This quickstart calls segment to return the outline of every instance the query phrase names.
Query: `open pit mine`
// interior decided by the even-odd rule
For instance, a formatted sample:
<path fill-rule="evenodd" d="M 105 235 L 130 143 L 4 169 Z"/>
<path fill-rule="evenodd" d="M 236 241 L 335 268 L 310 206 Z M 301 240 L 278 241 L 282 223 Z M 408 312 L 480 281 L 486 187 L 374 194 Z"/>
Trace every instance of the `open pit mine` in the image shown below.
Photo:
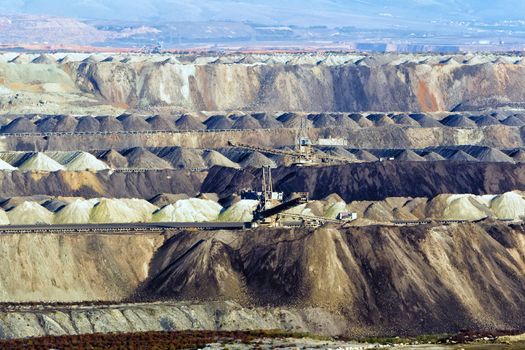
<path fill-rule="evenodd" d="M 507 341 L 519 339 L 525 328 L 525 58 L 517 55 L 472 55 L 251 54 L 105 54 L 59 53 L 39 54 L 0 52 L 0 266 L 0 343 L 24 338 L 157 331 L 279 331 L 362 340 L 366 337 L 409 337 L 470 331 L 511 334 Z"/>

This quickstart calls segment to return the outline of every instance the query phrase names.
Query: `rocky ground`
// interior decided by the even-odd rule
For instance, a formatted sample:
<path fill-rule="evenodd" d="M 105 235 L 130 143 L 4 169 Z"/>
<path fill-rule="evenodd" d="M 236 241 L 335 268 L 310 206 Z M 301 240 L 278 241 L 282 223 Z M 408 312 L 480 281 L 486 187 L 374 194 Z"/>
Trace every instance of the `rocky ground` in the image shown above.
<path fill-rule="evenodd" d="M 198 56 L 192 55 L 114 56 L 65 55 L 45 57 L 34 62 L 37 56 L 9 54 L 3 57 L 0 67 L 2 78 L 2 104 L 7 112 L 21 113 L 39 108 L 55 113 L 87 113 L 95 107 L 109 111 L 122 111 L 128 109 L 161 109 L 165 107 L 187 111 L 207 110 L 324 111 L 425 111 L 470 110 L 519 103 L 524 100 L 522 95 L 525 73 L 522 56 L 474 56 L 470 55 L 442 56 L 378 55 L 374 56 L 354 55 L 288 55 Z"/>
<path fill-rule="evenodd" d="M 0 275 L 3 302 L 26 302 L 29 306 L 44 302 L 62 301 L 75 302 L 104 300 L 111 301 L 137 300 L 150 302 L 158 300 L 189 301 L 203 306 L 185 308 L 157 305 L 154 309 L 124 305 L 85 311 L 73 309 L 67 306 L 50 309 L 33 307 L 11 309 L 6 303 L 2 318 L 4 336 L 38 335 L 117 330 L 129 331 L 160 329 L 163 318 L 177 330 L 200 324 L 205 328 L 222 324 L 229 329 L 283 328 L 294 330 L 297 325 L 302 330 L 321 334 L 363 336 L 456 332 L 463 328 L 520 330 L 523 323 L 523 305 L 520 297 L 525 291 L 523 276 L 523 225 L 490 222 L 408 227 L 371 226 L 363 227 L 325 227 L 315 230 L 293 229 L 259 229 L 252 231 L 187 231 L 165 235 L 63 234 L 7 235 L 1 236 L 4 264 L 11 266 Z M 224 301 L 228 311 L 218 313 L 210 302 Z M 188 313 L 201 321 L 187 321 Z"/>
<path fill-rule="evenodd" d="M 524 331 L 524 251 L 525 179 L 523 174 L 525 117 L 522 108 L 525 67 L 523 57 L 508 55 L 409 56 L 324 54 L 314 55 L 229 55 L 213 57 L 206 55 L 18 55 L 0 53 L 0 221 L 3 225 L 73 223 L 191 221 L 250 221 L 255 203 L 240 200 L 238 193 L 244 188 L 261 189 L 262 166 L 271 166 L 274 188 L 287 194 L 308 191 L 311 201 L 292 212 L 334 218 L 342 211 L 357 212 L 358 220 L 346 225 L 328 225 L 318 228 L 262 228 L 239 231 L 166 231 L 161 233 L 1 234 L 1 261 L 0 275 L 0 338 L 121 332 L 200 330 L 281 329 L 334 336 L 411 335 L 458 331 L 462 329 Z M 232 146 L 229 141 L 286 150 L 293 149 L 301 133 L 313 140 L 316 157 L 338 157 L 345 162 L 297 166 L 284 156 Z M 289 346 L 289 340 L 272 340 L 259 346 Z M 425 219 L 433 219 L 413 226 L 395 226 Z M 320 345 L 309 340 L 303 347 Z M 446 220 L 467 220 L 453 224 Z"/>

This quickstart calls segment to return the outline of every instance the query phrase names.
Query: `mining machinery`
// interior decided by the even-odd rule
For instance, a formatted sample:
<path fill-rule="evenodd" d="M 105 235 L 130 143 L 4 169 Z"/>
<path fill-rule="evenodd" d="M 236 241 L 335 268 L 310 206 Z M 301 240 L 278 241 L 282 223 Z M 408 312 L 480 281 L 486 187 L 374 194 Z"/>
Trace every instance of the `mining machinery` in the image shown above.
<path fill-rule="evenodd" d="M 355 219 L 355 214 L 350 216 L 340 215 L 337 219 L 333 219 L 309 215 L 297 214 L 286 212 L 299 205 L 308 203 L 308 192 L 297 192 L 292 194 L 288 200 L 284 201 L 284 194 L 281 192 L 274 192 L 271 171 L 271 167 L 263 167 L 261 192 L 245 190 L 241 192 L 241 199 L 255 199 L 259 202 L 253 213 L 253 219 L 252 226 L 300 226 L 317 227 L 327 223 L 333 223 L 340 224 L 348 222 Z"/>
<path fill-rule="evenodd" d="M 278 149 L 241 143 L 230 140 L 228 142 L 229 146 L 255 151 L 267 154 L 279 155 L 284 156 L 292 160 L 292 164 L 303 166 L 306 165 L 313 165 L 321 163 L 347 163 L 352 161 L 346 158 L 328 155 L 324 154 L 320 155 L 314 152 L 313 144 L 306 132 L 306 119 L 302 117 L 301 123 L 296 136 L 296 143 L 293 150 L 282 149 Z"/>
<path fill-rule="evenodd" d="M 332 156 L 323 154 L 321 155 L 313 153 L 313 147 L 309 139 L 300 139 L 296 150 L 278 149 L 241 143 L 232 141 L 233 140 L 228 141 L 229 146 L 255 151 L 267 154 L 279 155 L 291 158 L 294 165 L 313 165 L 321 163 L 347 163 L 352 161 L 343 157 Z"/>

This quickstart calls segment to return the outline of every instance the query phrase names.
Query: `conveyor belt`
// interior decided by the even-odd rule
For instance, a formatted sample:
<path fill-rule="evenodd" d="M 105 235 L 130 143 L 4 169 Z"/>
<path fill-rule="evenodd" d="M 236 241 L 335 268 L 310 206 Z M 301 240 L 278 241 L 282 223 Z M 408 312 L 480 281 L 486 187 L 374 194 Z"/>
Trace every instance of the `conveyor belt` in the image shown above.
<path fill-rule="evenodd" d="M 260 212 L 256 214 L 256 219 L 262 219 L 270 217 L 290 209 L 299 205 L 307 202 L 307 198 L 302 196 L 303 197 L 298 197 L 290 200 L 274 207 Z"/>
<path fill-rule="evenodd" d="M 121 233 L 154 232 L 162 232 L 168 230 L 182 230 L 186 229 L 215 230 L 225 229 L 232 230 L 239 230 L 249 228 L 252 223 L 236 222 L 184 222 L 173 223 L 133 223 L 111 224 L 89 224 L 45 225 L 18 225 L 0 226 L 0 234 L 13 233 Z"/>
<path fill-rule="evenodd" d="M 296 214 L 286 213 L 281 213 L 280 216 L 288 217 L 289 218 L 296 219 L 299 221 L 319 222 L 324 223 L 331 223 L 340 224 L 344 222 L 345 221 L 334 219 L 333 219 L 322 217 L 307 215 Z"/>
<path fill-rule="evenodd" d="M 294 157 L 299 158 L 303 158 L 306 156 L 300 152 L 289 150 L 276 149 L 272 148 L 259 146 L 251 145 L 229 141 L 229 146 L 236 147 L 246 149 L 253 151 L 257 151 L 262 153 L 278 155 Z M 320 155 L 314 154 L 313 156 L 316 160 L 324 162 L 343 162 L 341 163 L 358 162 L 353 160 L 346 158 L 328 155 Z"/>

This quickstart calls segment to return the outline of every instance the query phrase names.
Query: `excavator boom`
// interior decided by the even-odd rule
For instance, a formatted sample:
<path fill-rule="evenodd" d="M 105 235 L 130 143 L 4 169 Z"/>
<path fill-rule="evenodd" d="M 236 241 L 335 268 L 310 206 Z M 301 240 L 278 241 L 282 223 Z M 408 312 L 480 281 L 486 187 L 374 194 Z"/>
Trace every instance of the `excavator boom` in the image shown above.
<path fill-rule="evenodd" d="M 283 150 L 266 147 L 252 145 L 241 143 L 236 142 L 229 140 L 228 144 L 233 147 L 241 148 L 268 154 L 287 156 L 294 157 L 300 159 L 305 158 L 305 154 L 297 151 L 289 150 Z M 352 162 L 352 160 L 346 158 L 328 155 L 313 155 L 314 159 L 321 162 L 336 162 L 345 163 Z"/>

